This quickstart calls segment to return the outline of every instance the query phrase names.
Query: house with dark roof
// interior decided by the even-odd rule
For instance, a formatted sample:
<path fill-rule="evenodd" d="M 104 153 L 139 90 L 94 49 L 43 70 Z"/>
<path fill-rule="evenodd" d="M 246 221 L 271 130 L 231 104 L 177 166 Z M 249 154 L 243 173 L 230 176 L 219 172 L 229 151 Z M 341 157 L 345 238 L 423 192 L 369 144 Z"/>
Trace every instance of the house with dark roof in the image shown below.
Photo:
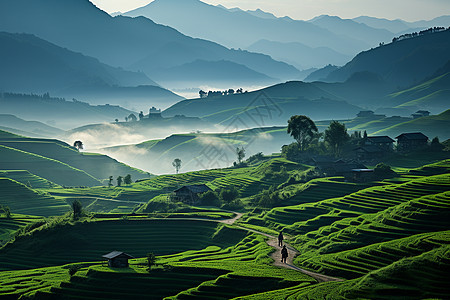
<path fill-rule="evenodd" d="M 200 199 L 199 195 L 209 191 L 211 191 L 211 189 L 207 186 L 204 184 L 200 184 L 202 185 L 187 185 L 180 188 L 174 191 L 171 196 L 171 200 L 175 202 L 181 202 L 192 205 L 198 203 Z"/>
<path fill-rule="evenodd" d="M 397 141 L 397 150 L 402 152 L 409 151 L 417 150 L 426 147 L 428 144 L 428 140 L 429 140 L 427 136 L 419 132 L 417 133 L 404 133 L 396 137 Z"/>
<path fill-rule="evenodd" d="M 118 251 L 114 251 L 109 253 L 102 256 L 102 257 L 107 259 L 108 261 L 108 265 L 109 267 L 122 268 L 126 268 L 129 266 L 128 261 L 128 259 L 135 259 L 132 256 L 123 252 Z"/>
<path fill-rule="evenodd" d="M 388 151 L 375 145 L 363 145 L 353 150 L 355 153 L 358 160 L 363 161 L 367 161 L 379 159 L 383 157 L 387 152 Z"/>
<path fill-rule="evenodd" d="M 365 145 L 372 146 L 376 146 L 386 151 L 390 151 L 393 150 L 393 145 L 395 141 L 396 140 L 394 140 L 388 136 L 369 136 L 365 141 Z"/>

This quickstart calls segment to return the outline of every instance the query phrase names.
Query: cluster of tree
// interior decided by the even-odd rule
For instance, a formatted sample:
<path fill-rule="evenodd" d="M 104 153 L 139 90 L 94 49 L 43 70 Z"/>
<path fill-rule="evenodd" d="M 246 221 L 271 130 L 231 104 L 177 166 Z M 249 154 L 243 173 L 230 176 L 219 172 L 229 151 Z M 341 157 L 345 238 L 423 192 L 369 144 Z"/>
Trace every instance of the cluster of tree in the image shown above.
<path fill-rule="evenodd" d="M 116 178 L 117 184 L 118 187 L 122 186 L 122 182 L 123 183 L 127 185 L 129 185 L 132 183 L 132 179 L 130 174 L 127 174 L 125 177 L 119 176 Z M 109 176 L 108 183 L 108 187 L 112 187 L 113 185 L 113 180 L 114 180 L 113 176 Z"/>
<path fill-rule="evenodd" d="M 49 93 L 48 92 L 41 95 L 31 93 L 31 94 L 11 93 L 6 92 L 4 93 L 0 93 L 0 96 L 3 98 L 7 98 L 11 99 L 18 98 L 25 99 L 23 98 L 36 99 L 53 100 L 62 101 L 66 101 L 66 99 L 65 98 L 51 97 Z M 74 99 L 72 100 L 75 102 L 78 100 Z"/>
<path fill-rule="evenodd" d="M 447 30 L 445 27 L 433 27 L 422 31 L 418 32 L 409 33 L 401 35 L 398 37 L 394 37 L 392 41 L 393 43 L 406 39 L 413 38 L 419 36 L 428 34 L 442 31 Z M 450 28 L 450 27 L 448 28 L 449 30 Z"/>
<path fill-rule="evenodd" d="M 76 201 L 73 201 L 71 207 L 72 205 L 73 220 L 79 220 L 84 214 L 82 203 L 78 200 L 74 200 Z"/>
<path fill-rule="evenodd" d="M 199 94 L 200 98 L 212 97 L 217 96 L 225 96 L 229 95 L 246 93 L 249 91 L 245 91 L 245 93 L 242 88 L 238 88 L 237 90 L 230 88 L 230 89 L 223 91 L 210 91 L 206 92 L 202 90 L 199 91 Z"/>
<path fill-rule="evenodd" d="M 345 124 L 336 121 L 332 121 L 324 133 L 319 133 L 315 124 L 309 117 L 302 115 L 295 115 L 297 116 L 292 116 L 288 122 L 288 127 L 287 131 L 297 142 L 282 147 L 282 155 L 290 160 L 296 161 L 300 161 L 303 156 L 310 153 L 326 155 L 332 155 L 339 158 L 342 154 L 344 149 L 361 145 L 367 137 L 367 133 L 358 131 L 354 132 L 350 135 L 348 133 Z"/>
<path fill-rule="evenodd" d="M 242 207 L 242 203 L 239 199 L 240 195 L 239 191 L 233 186 L 229 187 L 215 190 L 216 191 L 209 191 L 200 195 L 201 204 L 205 206 L 209 206 L 222 207 L 226 209 L 234 209 Z"/>

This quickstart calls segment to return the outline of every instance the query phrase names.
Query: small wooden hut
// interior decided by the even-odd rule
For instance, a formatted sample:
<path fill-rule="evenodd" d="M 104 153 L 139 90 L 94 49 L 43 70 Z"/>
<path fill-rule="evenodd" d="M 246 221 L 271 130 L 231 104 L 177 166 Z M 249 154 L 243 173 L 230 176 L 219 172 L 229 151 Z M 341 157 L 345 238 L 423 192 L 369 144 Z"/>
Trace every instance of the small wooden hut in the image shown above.
<path fill-rule="evenodd" d="M 130 255 L 123 252 L 118 251 L 114 251 L 112 252 L 107 254 L 102 256 L 102 257 L 107 259 L 108 261 L 108 265 L 109 267 L 122 268 L 126 268 L 129 266 L 128 261 L 128 259 L 132 259 L 135 257 L 130 256 Z"/>

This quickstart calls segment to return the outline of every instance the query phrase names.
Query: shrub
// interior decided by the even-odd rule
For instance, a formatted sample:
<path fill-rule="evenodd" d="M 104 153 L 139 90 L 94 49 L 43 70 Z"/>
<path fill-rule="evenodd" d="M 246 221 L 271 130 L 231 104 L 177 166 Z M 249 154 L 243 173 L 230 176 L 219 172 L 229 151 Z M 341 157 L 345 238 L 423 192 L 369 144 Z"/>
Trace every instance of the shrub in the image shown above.
<path fill-rule="evenodd" d="M 199 197 L 202 205 L 207 206 L 213 206 L 220 207 L 222 203 L 219 198 L 219 197 L 216 192 L 212 191 L 208 191 L 208 192 L 201 194 Z"/>
<path fill-rule="evenodd" d="M 383 163 L 378 163 L 380 164 L 377 164 L 374 170 L 374 176 L 378 179 L 390 178 L 395 176 L 396 174 L 391 168 L 390 166 Z"/>
<path fill-rule="evenodd" d="M 239 191 L 233 186 L 230 187 L 226 189 L 223 189 L 221 190 L 219 196 L 220 200 L 226 203 L 229 203 L 239 197 Z"/>

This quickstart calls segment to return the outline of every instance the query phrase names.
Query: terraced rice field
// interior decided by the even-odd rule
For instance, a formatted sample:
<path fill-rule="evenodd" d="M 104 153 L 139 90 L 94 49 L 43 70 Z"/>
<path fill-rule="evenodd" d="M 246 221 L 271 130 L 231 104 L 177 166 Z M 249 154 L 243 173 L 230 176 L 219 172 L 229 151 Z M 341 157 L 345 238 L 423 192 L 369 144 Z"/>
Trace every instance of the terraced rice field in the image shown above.
<path fill-rule="evenodd" d="M 28 186 L 29 187 L 35 189 L 46 189 L 53 186 L 57 186 L 57 185 L 41 177 L 35 175 L 25 170 L 3 170 L 5 171 L 0 171 L 0 177 L 7 178 L 14 180 Z"/>
<path fill-rule="evenodd" d="M 169 271 L 159 270 L 154 270 L 149 273 L 134 273 L 118 274 L 114 272 L 101 272 L 90 269 L 86 277 L 81 277 L 75 276 L 67 283 L 63 282 L 59 287 L 52 287 L 49 293 L 41 292 L 37 294 L 37 299 L 58 299 L 62 298 L 67 299 L 126 299 L 162 299 L 166 297 L 175 295 L 184 290 L 195 287 L 203 282 L 214 279 L 218 276 L 227 272 L 215 269 L 185 268 L 176 268 Z"/>
<path fill-rule="evenodd" d="M 278 230 L 284 228 L 288 233 L 295 234 L 305 234 L 331 224 L 339 220 L 350 217 L 355 217 L 365 214 L 375 213 L 422 196 L 436 194 L 450 190 L 450 174 L 443 174 L 424 178 L 414 179 L 408 182 L 401 184 L 392 184 L 364 189 L 346 196 L 312 203 L 276 208 L 273 209 L 263 216 L 250 218 L 245 222 L 252 225 L 264 226 Z"/>
<path fill-rule="evenodd" d="M 0 165 L 2 166 L 2 170 L 27 170 L 31 173 L 39 176 L 61 185 L 72 186 L 90 186 L 101 185 L 101 183 L 95 178 L 83 171 L 72 167 L 62 162 L 39 155 L 32 153 L 1 145 L 0 146 Z"/>
<path fill-rule="evenodd" d="M 61 215 L 70 210 L 70 206 L 65 201 L 56 199 L 44 193 L 37 192 L 16 181 L 6 178 L 0 178 L 0 190 L 2 191 L 0 194 L 0 204 L 8 206 L 12 213 L 40 216 L 52 216 Z"/>
<path fill-rule="evenodd" d="M 0 247 L 9 240 L 12 235 L 20 229 L 28 225 L 36 222 L 43 219 L 41 217 L 13 214 L 10 218 L 2 217 L 0 219 Z"/>
<path fill-rule="evenodd" d="M 74 225 L 68 225 L 47 230 L 38 231 L 30 236 L 25 236 L 0 250 L 0 270 L 20 269 L 59 265 L 71 262 L 96 261 L 101 260 L 101 256 L 114 250 L 126 252 L 136 257 L 142 257 L 151 252 L 159 255 L 179 252 L 191 249 L 201 249 L 210 245 L 217 245 L 223 247 L 235 244 L 247 235 L 246 231 L 224 227 L 214 222 L 206 221 L 166 219 L 168 220 L 118 220 L 78 223 Z"/>

